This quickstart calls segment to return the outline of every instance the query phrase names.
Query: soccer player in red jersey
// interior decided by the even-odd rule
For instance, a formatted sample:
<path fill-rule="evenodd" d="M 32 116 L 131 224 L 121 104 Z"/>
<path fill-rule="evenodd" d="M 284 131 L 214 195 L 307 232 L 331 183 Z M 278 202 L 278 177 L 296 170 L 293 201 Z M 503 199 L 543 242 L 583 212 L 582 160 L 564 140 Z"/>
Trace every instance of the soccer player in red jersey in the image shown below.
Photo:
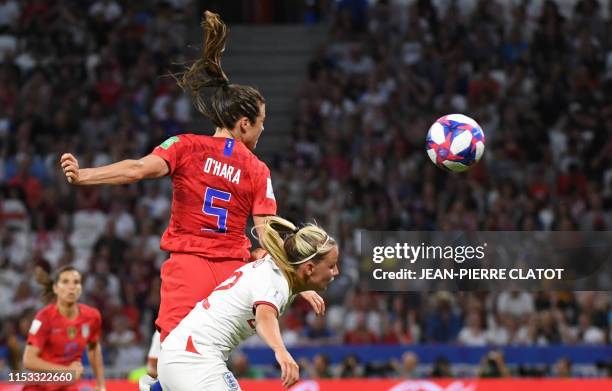
<path fill-rule="evenodd" d="M 97 382 L 96 391 L 105 391 L 103 358 L 99 341 L 101 328 L 101 316 L 98 310 L 87 305 L 78 303 L 82 290 L 81 283 L 81 275 L 73 266 L 64 266 L 57 271 L 53 279 L 41 269 L 37 270 L 39 282 L 44 285 L 47 297 L 55 297 L 54 301 L 43 308 L 37 313 L 30 328 L 26 346 L 23 357 L 23 366 L 29 370 L 43 372 L 73 371 L 74 380 L 78 380 L 84 371 L 81 362 L 83 350 L 87 347 L 88 357 Z M 26 386 L 23 390 L 68 391 L 78 390 L 75 385 L 40 384 Z"/>
<path fill-rule="evenodd" d="M 76 185 L 123 184 L 170 175 L 173 183 L 173 198 L 169 225 L 161 240 L 161 248 L 172 253 L 162 267 L 161 303 L 156 324 L 160 330 L 162 341 L 201 298 L 209 295 L 214 288 L 248 260 L 250 243 L 245 234 L 247 219 L 252 214 L 256 226 L 262 226 L 266 216 L 277 214 L 269 169 L 252 153 L 262 132 L 265 115 L 265 100 L 258 90 L 249 86 L 230 84 L 219 63 L 227 36 L 226 26 L 216 14 L 207 11 L 202 26 L 206 33 L 203 56 L 183 73 L 176 76 L 179 85 L 192 93 L 197 110 L 211 120 L 216 127 L 214 136 L 186 134 L 171 137 L 154 149 L 152 153 L 138 160 L 125 160 L 102 167 L 81 169 L 76 158 L 70 154 L 62 155 L 60 162 L 67 180 Z M 314 291 L 302 293 L 318 314 L 324 311 L 324 300 Z M 215 88 L 209 100 L 204 95 L 204 88 Z"/>

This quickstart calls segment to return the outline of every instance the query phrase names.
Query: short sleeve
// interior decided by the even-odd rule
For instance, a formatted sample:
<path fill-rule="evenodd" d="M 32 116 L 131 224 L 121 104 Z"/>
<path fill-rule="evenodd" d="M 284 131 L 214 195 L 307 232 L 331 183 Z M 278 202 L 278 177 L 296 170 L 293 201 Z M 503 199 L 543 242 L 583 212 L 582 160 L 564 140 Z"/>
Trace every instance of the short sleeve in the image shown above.
<path fill-rule="evenodd" d="M 47 341 L 49 334 L 50 327 L 50 323 L 48 319 L 43 314 L 39 313 L 32 322 L 28 333 L 27 344 L 38 347 L 39 349 L 43 349 L 44 346 Z"/>
<path fill-rule="evenodd" d="M 255 314 L 255 310 L 258 305 L 268 305 L 274 308 L 277 313 L 277 318 L 281 313 L 282 309 L 286 306 L 289 300 L 289 293 L 288 284 L 280 277 L 272 279 L 271 284 L 263 284 L 255 289 L 253 296 L 253 311 Z"/>
<path fill-rule="evenodd" d="M 149 351 L 147 356 L 149 359 L 153 358 L 157 359 L 159 357 L 161 349 L 160 334 L 160 332 L 156 330 L 153 335 L 151 339 L 151 343 Z"/>
<path fill-rule="evenodd" d="M 173 136 L 167 139 L 153 150 L 152 154 L 160 157 L 165 160 L 169 168 L 169 174 L 173 175 L 180 162 L 180 158 L 184 150 L 189 146 L 191 139 L 186 135 L 182 135 L 178 136 Z"/>
<path fill-rule="evenodd" d="M 255 172 L 253 179 L 253 187 L 254 200 L 252 208 L 252 215 L 275 215 L 277 209 L 270 172 L 268 168 L 265 164 L 258 162 L 260 165 Z"/>
<path fill-rule="evenodd" d="M 93 313 L 93 319 L 92 323 L 90 336 L 88 340 L 88 343 L 93 344 L 97 343 L 100 340 L 102 322 L 100 313 L 96 308 Z"/>

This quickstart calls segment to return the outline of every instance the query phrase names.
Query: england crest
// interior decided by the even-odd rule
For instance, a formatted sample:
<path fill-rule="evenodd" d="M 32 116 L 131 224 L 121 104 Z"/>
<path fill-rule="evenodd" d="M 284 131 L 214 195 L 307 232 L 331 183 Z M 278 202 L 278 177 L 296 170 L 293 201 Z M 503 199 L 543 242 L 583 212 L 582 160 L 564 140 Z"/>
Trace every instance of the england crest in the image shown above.
<path fill-rule="evenodd" d="M 230 390 L 239 390 L 240 388 L 238 383 L 236 379 L 232 373 L 230 372 L 225 372 L 223 375 L 224 380 Z"/>

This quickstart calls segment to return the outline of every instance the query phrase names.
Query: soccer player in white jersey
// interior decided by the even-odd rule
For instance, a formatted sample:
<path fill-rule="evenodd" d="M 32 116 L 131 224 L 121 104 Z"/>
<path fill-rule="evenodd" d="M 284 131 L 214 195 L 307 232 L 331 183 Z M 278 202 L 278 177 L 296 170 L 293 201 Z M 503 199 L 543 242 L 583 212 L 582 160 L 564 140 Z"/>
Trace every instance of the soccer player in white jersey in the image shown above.
<path fill-rule="evenodd" d="M 206 298 L 198 303 L 162 343 L 162 347 L 158 362 L 158 376 L 164 391 L 220 390 L 233 391 L 240 390 L 240 386 L 226 364 L 229 355 L 243 340 L 257 332 L 273 351 L 281 369 L 281 379 L 284 387 L 289 387 L 299 380 L 299 368 L 282 341 L 278 318 L 292 301 L 295 295 L 306 290 L 323 291 L 338 274 L 338 249 L 335 241 L 322 229 L 314 225 L 298 228 L 287 220 L 277 217 L 268 217 L 264 225 L 264 233 L 261 240 L 269 255 L 257 261 L 240 267 L 232 276 L 222 283 Z"/>

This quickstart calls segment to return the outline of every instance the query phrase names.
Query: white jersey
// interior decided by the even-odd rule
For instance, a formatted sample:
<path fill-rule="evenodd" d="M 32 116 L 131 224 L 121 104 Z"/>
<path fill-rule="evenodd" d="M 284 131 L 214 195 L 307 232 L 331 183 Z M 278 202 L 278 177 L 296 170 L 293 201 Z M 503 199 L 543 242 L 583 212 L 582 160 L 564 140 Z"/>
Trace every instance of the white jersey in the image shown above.
<path fill-rule="evenodd" d="M 225 361 L 231 352 L 242 341 L 255 333 L 255 307 L 260 304 L 269 305 L 276 309 L 278 316 L 284 313 L 285 308 L 295 298 L 290 293 L 288 282 L 283 273 L 268 255 L 264 258 L 247 264 L 238 269 L 212 292 L 209 297 L 197 303 L 191 311 L 165 339 L 162 343 L 162 351 L 168 350 L 195 351 L 194 353 L 213 352 L 221 352 Z"/>

